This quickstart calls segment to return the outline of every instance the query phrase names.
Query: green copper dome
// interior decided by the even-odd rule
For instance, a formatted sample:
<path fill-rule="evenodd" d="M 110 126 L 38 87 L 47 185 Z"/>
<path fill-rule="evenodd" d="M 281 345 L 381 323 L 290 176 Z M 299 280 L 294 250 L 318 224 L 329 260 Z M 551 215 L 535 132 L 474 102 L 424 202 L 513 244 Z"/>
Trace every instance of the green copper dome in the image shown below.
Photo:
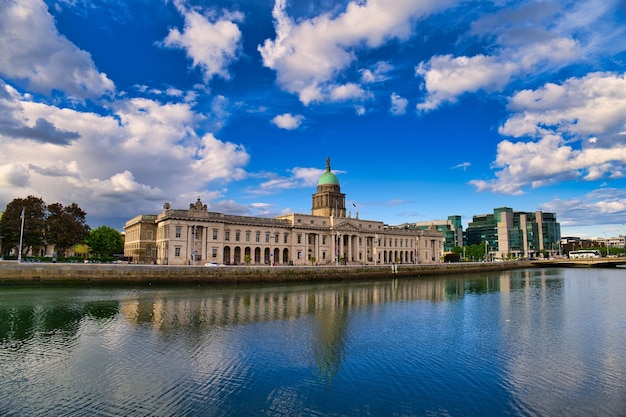
<path fill-rule="evenodd" d="M 318 181 L 318 185 L 339 185 L 339 183 L 338 179 L 334 173 L 330 172 L 325 172 L 320 178 Z"/>
<path fill-rule="evenodd" d="M 330 157 L 327 158 L 326 167 L 326 172 L 319 178 L 318 182 L 318 186 L 321 185 L 335 185 L 340 186 L 339 181 L 335 174 L 334 175 L 331 171 L 330 164 Z"/>

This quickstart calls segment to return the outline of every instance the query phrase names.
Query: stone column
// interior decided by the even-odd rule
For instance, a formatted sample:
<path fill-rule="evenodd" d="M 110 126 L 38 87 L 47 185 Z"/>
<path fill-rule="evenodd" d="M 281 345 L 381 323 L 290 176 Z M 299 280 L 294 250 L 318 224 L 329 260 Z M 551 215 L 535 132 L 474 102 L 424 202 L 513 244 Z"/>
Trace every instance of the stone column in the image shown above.
<path fill-rule="evenodd" d="M 204 257 L 204 262 L 210 261 L 209 260 L 209 254 L 207 253 L 207 249 L 208 229 L 204 226 L 200 226 L 201 246 L 201 261 L 202 261 Z"/>

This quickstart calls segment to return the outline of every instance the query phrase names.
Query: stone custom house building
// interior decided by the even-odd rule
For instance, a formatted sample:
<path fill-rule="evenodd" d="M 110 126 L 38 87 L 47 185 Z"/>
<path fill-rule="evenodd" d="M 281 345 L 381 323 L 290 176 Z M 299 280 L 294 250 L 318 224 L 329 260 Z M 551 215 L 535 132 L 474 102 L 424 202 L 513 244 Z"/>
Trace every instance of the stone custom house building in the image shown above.
<path fill-rule="evenodd" d="M 138 262 L 168 265 L 203 265 L 208 262 L 236 265 L 246 264 L 255 265 L 331 265 L 335 264 L 374 265 L 397 263 L 438 263 L 443 255 L 443 235 L 434 228 L 427 230 L 408 230 L 402 227 L 388 227 L 382 221 L 363 220 L 346 212 L 345 195 L 341 191 L 338 179 L 331 171 L 330 162 L 328 157 L 325 172 L 319 179 L 316 192 L 312 197 L 311 214 L 289 214 L 271 218 L 239 216 L 208 211 L 200 198 L 186 210 L 173 209 L 165 202 L 163 211 L 156 215 L 138 215 L 125 223 L 125 243 L 124 254 Z"/>

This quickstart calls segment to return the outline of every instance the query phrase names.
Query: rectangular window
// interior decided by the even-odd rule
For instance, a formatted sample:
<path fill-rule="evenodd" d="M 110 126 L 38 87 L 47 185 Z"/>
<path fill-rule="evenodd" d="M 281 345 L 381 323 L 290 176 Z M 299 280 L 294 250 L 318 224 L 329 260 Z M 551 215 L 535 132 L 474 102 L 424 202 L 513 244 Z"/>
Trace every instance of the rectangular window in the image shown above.
<path fill-rule="evenodd" d="M 274 237 L 274 241 L 277 245 L 279 242 L 279 234 L 275 234 Z"/>
<path fill-rule="evenodd" d="M 199 235 L 200 233 L 201 227 L 195 226 L 194 227 L 194 239 L 198 240 L 199 239 Z"/>
<path fill-rule="evenodd" d="M 289 236 L 288 234 L 284 234 L 284 244 L 287 244 L 288 242 L 288 236 Z"/>
<path fill-rule="evenodd" d="M 256 232 L 255 235 L 255 242 L 259 243 L 260 241 L 260 237 L 261 233 L 260 232 Z"/>
<path fill-rule="evenodd" d="M 215 259 L 217 258 L 217 254 L 218 250 L 217 248 L 212 248 L 212 258 Z"/>
<path fill-rule="evenodd" d="M 218 229 L 213 229 L 213 240 L 217 240 L 218 238 Z"/>
<path fill-rule="evenodd" d="M 176 238 L 180 238 L 181 236 L 181 228 L 180 226 L 176 226 L 175 235 Z"/>
<path fill-rule="evenodd" d="M 322 259 L 325 260 L 326 258 L 326 252 L 322 252 Z"/>
<path fill-rule="evenodd" d="M 146 255 L 147 257 L 151 257 L 152 255 L 152 247 L 150 246 L 146 246 Z"/>
<path fill-rule="evenodd" d="M 179 247 L 175 247 L 175 257 L 180 257 L 181 255 L 181 248 Z"/>
<path fill-rule="evenodd" d="M 248 242 L 250 241 L 250 233 L 248 230 L 245 234 L 245 241 Z"/>
<path fill-rule="evenodd" d="M 326 245 L 326 236 L 323 236 L 322 239 L 322 244 L 325 245 Z"/>
<path fill-rule="evenodd" d="M 153 231 L 148 231 L 147 234 L 147 240 L 152 240 L 153 238 Z"/>
<path fill-rule="evenodd" d="M 225 231 L 225 240 L 228 241 L 230 240 L 230 231 Z"/>
<path fill-rule="evenodd" d="M 236 231 L 235 237 L 235 241 L 238 241 L 236 242 L 240 241 L 240 231 Z"/>
<path fill-rule="evenodd" d="M 267 232 L 265 234 L 265 242 L 268 243 L 269 243 L 270 239 L 270 234 L 271 233 Z"/>
<path fill-rule="evenodd" d="M 301 244 L 301 234 L 298 234 L 297 237 L 297 244 Z"/>

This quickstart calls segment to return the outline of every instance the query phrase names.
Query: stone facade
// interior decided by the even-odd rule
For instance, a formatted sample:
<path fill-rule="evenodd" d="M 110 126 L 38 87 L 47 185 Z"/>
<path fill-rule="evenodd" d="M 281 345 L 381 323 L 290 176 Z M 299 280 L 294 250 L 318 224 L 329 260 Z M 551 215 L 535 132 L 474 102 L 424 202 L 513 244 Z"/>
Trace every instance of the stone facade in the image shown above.
<path fill-rule="evenodd" d="M 186 210 L 172 209 L 167 202 L 159 215 L 139 215 L 126 222 L 125 256 L 132 256 L 136 262 L 175 265 L 203 265 L 210 262 L 229 265 L 332 265 L 345 264 L 349 265 L 416 264 L 440 262 L 443 251 L 443 234 L 435 230 L 411 230 L 387 227 L 382 221 L 362 220 L 357 216 L 352 218 L 345 208 L 345 194 L 341 193 L 339 182 L 330 169 L 330 160 L 327 160 L 326 171 L 319 180 L 316 192 L 313 196 L 311 214 L 291 214 L 270 218 L 240 216 L 208 211 L 207 206 L 199 199 Z"/>

